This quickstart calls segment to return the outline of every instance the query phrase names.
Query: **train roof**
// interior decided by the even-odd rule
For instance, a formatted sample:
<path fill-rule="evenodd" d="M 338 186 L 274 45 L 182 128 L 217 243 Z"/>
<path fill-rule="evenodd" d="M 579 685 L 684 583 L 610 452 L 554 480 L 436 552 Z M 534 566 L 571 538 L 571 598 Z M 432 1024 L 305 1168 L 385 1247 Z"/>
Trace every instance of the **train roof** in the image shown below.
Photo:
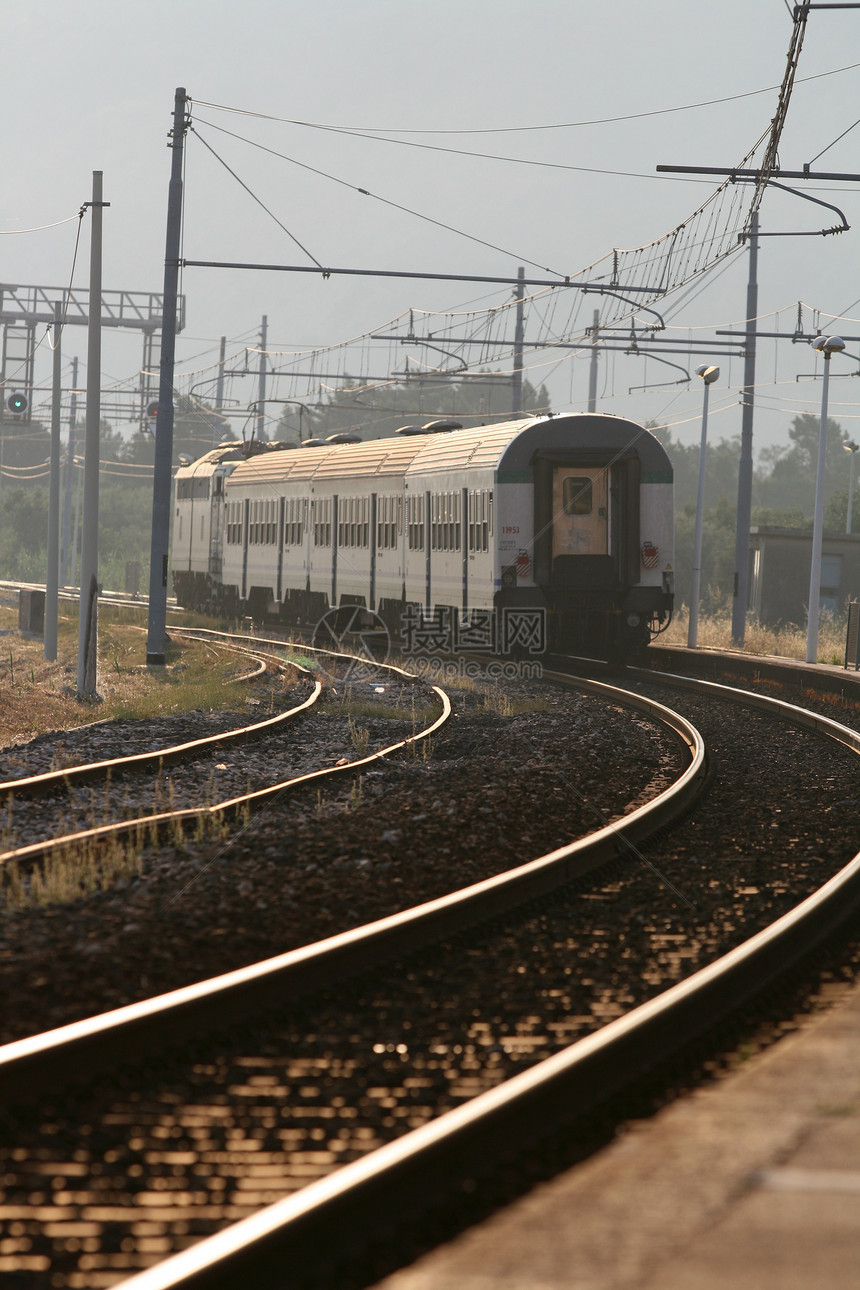
<path fill-rule="evenodd" d="M 585 413 L 514 420 L 436 435 L 383 438 L 356 444 L 328 444 L 295 452 L 269 453 L 243 461 L 232 471 L 230 487 L 289 481 L 340 481 L 361 477 L 412 476 L 427 473 L 483 468 L 508 472 L 528 470 L 536 453 L 544 454 L 597 451 L 615 454 L 637 453 L 645 469 L 665 471 L 669 462 L 665 451 L 653 435 L 638 424 L 614 415 Z"/>
<path fill-rule="evenodd" d="M 244 446 L 240 441 L 221 444 L 192 461 L 184 461 L 176 471 L 177 475 L 193 475 L 210 473 L 223 462 L 243 460 L 245 455 Z"/>

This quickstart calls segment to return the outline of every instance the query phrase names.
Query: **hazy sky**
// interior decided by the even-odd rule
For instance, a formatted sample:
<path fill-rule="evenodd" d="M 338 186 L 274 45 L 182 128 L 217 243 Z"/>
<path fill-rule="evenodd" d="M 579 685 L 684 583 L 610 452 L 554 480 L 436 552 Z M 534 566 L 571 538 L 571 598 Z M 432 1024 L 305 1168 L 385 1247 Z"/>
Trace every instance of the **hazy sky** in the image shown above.
<path fill-rule="evenodd" d="M 176 86 L 187 88 L 198 133 L 187 136 L 183 254 L 186 258 L 514 276 L 519 264 L 575 275 L 613 249 L 649 243 L 683 222 L 719 181 L 656 176 L 657 164 L 737 165 L 773 117 L 793 28 L 787 0 L 428 0 L 244 0 L 31 0 L 4 11 L 2 101 L 4 179 L 0 217 L 0 282 L 62 288 L 71 276 L 78 208 L 90 198 L 92 170 L 104 172 L 104 288 L 161 292 L 170 152 L 166 146 Z M 270 349 L 287 352 L 331 345 L 381 328 L 410 309 L 456 313 L 493 308 L 511 297 L 508 287 L 188 268 L 183 276 L 188 321 L 177 345 L 177 387 L 211 394 L 221 335 L 233 356 L 256 344 L 265 313 Z M 859 172 L 860 10 L 811 11 L 780 153 L 783 167 Z M 837 237 L 762 238 L 758 296 L 762 330 L 792 331 L 798 301 L 822 312 L 822 329 L 860 336 L 860 183 L 819 183 L 804 190 L 843 209 L 852 230 Z M 742 360 L 718 360 L 703 347 L 716 329 L 738 323 L 745 313 L 747 254 L 741 251 L 690 289 L 655 304 L 676 337 L 694 335 L 704 349 L 686 367 L 717 360 L 723 371 L 710 396 L 714 436 L 739 433 Z M 698 436 L 701 385 L 631 388 L 682 377 L 676 369 L 616 353 L 600 363 L 599 410 L 667 421 L 686 442 Z M 756 446 L 784 440 L 793 415 L 820 407 L 820 382 L 795 379 L 816 371 L 809 350 L 786 342 L 762 341 L 758 362 Z M 529 378 L 548 385 L 555 409 L 583 410 L 588 394 L 588 356 L 567 352 L 529 354 Z M 429 351 L 368 342 L 317 360 L 315 369 L 383 377 L 393 364 L 446 362 Z M 837 222 L 830 210 L 773 190 L 761 206 L 763 232 L 813 231 Z M 105 337 L 103 383 L 133 387 L 142 356 L 138 332 Z M 846 378 L 831 385 L 831 414 L 857 436 L 856 382 Z M 269 392 L 313 401 L 320 383 L 269 381 Z M 90 225 L 86 218 L 74 276 L 75 286 L 87 287 Z M 86 357 L 85 329 L 65 329 L 63 358 Z M 601 299 L 578 294 L 575 331 L 579 336 Z M 247 404 L 257 392 L 252 377 L 231 382 L 230 397 Z M 527 311 L 526 338 L 547 320 L 545 301 Z M 36 380 L 49 380 L 50 354 L 41 346 Z M 389 134 L 383 139 L 336 133 L 321 126 Z M 860 370 L 846 357 L 834 359 L 833 373 Z"/>

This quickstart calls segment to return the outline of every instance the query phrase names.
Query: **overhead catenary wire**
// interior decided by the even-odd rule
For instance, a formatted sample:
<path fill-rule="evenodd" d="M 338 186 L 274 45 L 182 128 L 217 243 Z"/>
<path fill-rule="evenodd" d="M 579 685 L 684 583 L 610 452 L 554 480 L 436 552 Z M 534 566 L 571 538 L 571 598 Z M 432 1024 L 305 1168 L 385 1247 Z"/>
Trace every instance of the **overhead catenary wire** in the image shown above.
<path fill-rule="evenodd" d="M 508 250 L 413 209 L 354 184 L 257 142 L 246 138 L 209 122 L 202 122 L 209 128 L 220 131 L 238 140 L 336 184 L 414 217 L 505 255 L 538 268 L 547 273 L 555 273 L 562 281 L 565 275 L 556 270 L 547 267 L 529 258 Z M 193 132 L 201 141 L 205 142 L 199 132 L 192 127 Z M 319 262 L 310 256 L 321 271 L 326 272 Z"/>
<path fill-rule="evenodd" d="M 443 128 L 423 129 L 396 127 L 352 127 L 312 122 L 249 110 L 201 100 L 195 100 L 198 106 L 279 123 L 297 125 L 315 129 L 338 130 L 347 133 L 354 131 L 385 134 L 397 133 L 447 135 L 517 133 L 580 128 L 627 121 L 700 109 L 770 93 L 781 87 L 777 83 L 757 90 L 661 109 L 649 109 L 641 112 L 569 122 L 504 127 L 447 129 Z M 856 69 L 860 63 L 856 63 L 797 79 L 797 84 L 808 83 Z M 785 0 L 790 15 L 794 16 L 791 9 Z"/>
<path fill-rule="evenodd" d="M 278 218 L 228 164 L 199 133 L 192 123 L 188 128 L 240 185 L 252 198 L 276 223 L 317 267 L 323 269 L 322 264 Z"/>

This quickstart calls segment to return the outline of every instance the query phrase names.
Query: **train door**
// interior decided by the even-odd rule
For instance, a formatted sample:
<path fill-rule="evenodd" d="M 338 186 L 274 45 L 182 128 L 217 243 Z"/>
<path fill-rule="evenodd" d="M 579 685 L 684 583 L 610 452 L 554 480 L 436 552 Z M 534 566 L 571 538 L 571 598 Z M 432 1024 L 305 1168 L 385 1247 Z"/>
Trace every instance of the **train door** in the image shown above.
<path fill-rule="evenodd" d="M 582 556 L 606 557 L 609 552 L 609 497 L 607 468 L 553 467 L 552 496 L 552 553 L 553 563 L 561 557 Z"/>

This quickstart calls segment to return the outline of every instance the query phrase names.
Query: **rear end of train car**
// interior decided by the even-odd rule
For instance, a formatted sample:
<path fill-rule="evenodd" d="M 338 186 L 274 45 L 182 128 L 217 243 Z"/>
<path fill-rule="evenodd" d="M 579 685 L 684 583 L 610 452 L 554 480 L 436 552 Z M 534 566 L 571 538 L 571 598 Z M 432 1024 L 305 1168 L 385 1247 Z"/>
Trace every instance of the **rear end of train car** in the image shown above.
<path fill-rule="evenodd" d="M 536 606 L 544 609 L 548 647 L 606 658 L 630 658 L 669 623 L 674 602 L 673 474 L 670 460 L 656 437 L 638 424 L 612 415 L 581 414 L 546 418 L 526 426 L 507 446 L 496 469 L 496 540 L 498 571 L 497 604 L 501 608 Z"/>

